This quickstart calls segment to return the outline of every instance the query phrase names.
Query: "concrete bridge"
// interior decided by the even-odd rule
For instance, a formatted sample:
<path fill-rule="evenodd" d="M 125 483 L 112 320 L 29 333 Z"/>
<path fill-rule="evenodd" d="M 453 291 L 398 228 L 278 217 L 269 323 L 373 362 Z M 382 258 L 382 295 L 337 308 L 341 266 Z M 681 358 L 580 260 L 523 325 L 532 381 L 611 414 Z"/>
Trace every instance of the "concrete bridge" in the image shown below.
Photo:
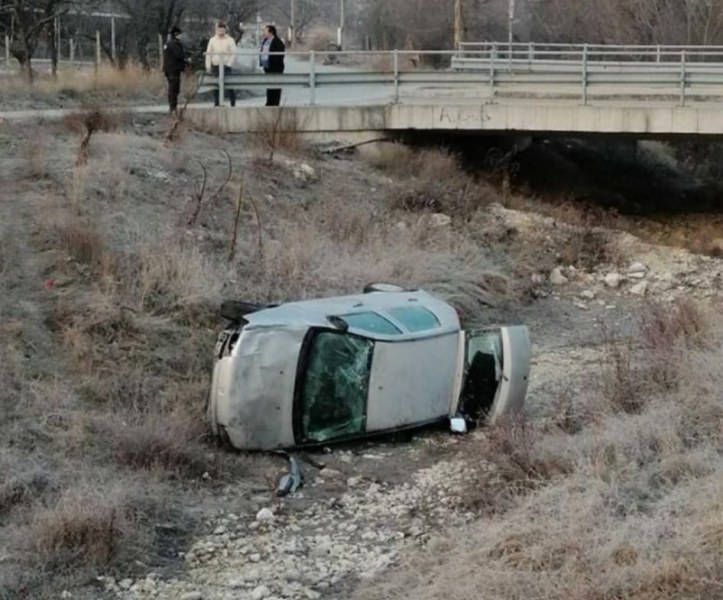
<path fill-rule="evenodd" d="M 244 73 L 221 79 L 204 78 L 199 90 L 225 89 L 261 91 L 269 86 L 284 88 L 284 105 L 279 108 L 264 108 L 256 97 L 236 107 L 211 108 L 194 106 L 188 110 L 189 119 L 210 130 L 231 133 L 262 133 L 272 131 L 289 131 L 331 138 L 362 138 L 409 131 L 466 132 L 531 135 L 629 135 L 637 138 L 679 136 L 723 136 L 723 47 L 641 46 L 584 46 L 513 44 L 467 44 L 455 52 L 313 53 L 287 58 L 292 67 L 283 75 Z"/>

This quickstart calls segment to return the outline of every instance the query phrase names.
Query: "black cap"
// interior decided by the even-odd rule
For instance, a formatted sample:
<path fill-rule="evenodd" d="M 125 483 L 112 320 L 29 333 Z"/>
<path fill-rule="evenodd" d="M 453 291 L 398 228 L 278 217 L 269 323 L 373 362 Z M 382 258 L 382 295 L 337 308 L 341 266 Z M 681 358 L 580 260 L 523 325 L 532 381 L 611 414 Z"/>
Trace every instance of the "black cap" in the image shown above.
<path fill-rule="evenodd" d="M 181 29 L 177 26 L 175 26 L 171 29 L 170 34 L 173 36 L 177 36 L 181 34 L 182 33 Z"/>

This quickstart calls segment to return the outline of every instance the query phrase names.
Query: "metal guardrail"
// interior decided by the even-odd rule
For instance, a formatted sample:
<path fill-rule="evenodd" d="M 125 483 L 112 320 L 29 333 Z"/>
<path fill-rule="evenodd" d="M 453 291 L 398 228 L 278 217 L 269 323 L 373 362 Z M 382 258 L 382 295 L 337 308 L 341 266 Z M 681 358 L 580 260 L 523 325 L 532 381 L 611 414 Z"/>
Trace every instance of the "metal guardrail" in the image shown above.
<path fill-rule="evenodd" d="M 308 71 L 282 74 L 247 73 L 215 78 L 204 75 L 199 88 L 199 92 L 230 89 L 305 88 L 309 90 L 309 104 L 315 104 L 318 89 L 337 86 L 380 86 L 390 89 L 391 102 L 401 102 L 402 92 L 421 93 L 423 88 L 473 90 L 492 98 L 505 96 L 529 98 L 576 99 L 586 104 L 593 98 L 624 99 L 638 102 L 675 99 L 682 107 L 689 99 L 710 100 L 723 98 L 723 46 L 620 46 L 537 44 L 463 43 L 457 51 L 328 52 L 286 53 L 308 60 Z M 329 71 L 319 64 L 320 57 L 342 66 L 344 57 L 357 61 L 373 58 L 378 64 L 362 70 L 356 65 Z M 443 65 L 435 69 L 424 65 Z"/>

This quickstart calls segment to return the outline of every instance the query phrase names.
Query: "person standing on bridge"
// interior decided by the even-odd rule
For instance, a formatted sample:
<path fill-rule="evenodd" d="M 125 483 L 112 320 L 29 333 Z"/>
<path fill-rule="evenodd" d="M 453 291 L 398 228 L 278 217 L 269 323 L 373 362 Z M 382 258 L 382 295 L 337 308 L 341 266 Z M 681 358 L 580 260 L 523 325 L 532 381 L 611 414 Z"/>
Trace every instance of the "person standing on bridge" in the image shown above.
<path fill-rule="evenodd" d="M 181 31 L 177 26 L 171 29 L 168 41 L 164 47 L 164 58 L 163 71 L 168 83 L 168 92 L 169 112 L 173 114 L 177 113 L 178 99 L 180 93 L 181 83 L 181 77 L 186 68 L 187 62 L 186 52 L 180 39 Z"/>
<path fill-rule="evenodd" d="M 216 29 L 216 35 L 209 40 L 206 52 L 206 72 L 219 78 L 221 67 L 225 78 L 232 74 L 232 68 L 235 63 L 237 49 L 234 39 L 227 34 L 227 28 L 225 22 L 218 22 Z M 229 89 L 228 94 L 231 106 L 235 106 L 236 102 L 236 95 L 235 90 Z M 214 93 L 214 105 L 219 107 L 219 92 L 217 89 Z"/>
<path fill-rule="evenodd" d="M 276 27 L 270 24 L 265 27 L 264 34 L 264 38 L 261 46 L 259 62 L 261 67 L 265 73 L 283 73 L 285 69 L 284 52 L 285 54 L 285 46 L 282 40 L 278 37 Z M 281 89 L 267 89 L 266 106 L 279 106 L 281 99 Z"/>

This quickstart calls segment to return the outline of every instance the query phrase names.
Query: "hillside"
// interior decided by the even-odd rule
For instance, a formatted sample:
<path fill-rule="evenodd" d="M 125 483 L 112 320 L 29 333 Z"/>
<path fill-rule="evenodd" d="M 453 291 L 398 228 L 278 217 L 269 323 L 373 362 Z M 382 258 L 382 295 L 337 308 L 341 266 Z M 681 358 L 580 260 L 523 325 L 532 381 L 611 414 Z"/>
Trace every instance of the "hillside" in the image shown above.
<path fill-rule="evenodd" d="M 86 150 L 80 150 L 89 115 L 79 114 L 58 122 L 0 124 L 0 598 L 439 598 L 443 596 L 501 598 L 723 598 L 723 470 L 723 401 L 719 392 L 723 261 L 675 247 L 651 245 L 567 205 L 564 210 L 500 191 L 497 186 L 462 170 L 455 156 L 441 150 L 388 145 L 339 154 L 326 154 L 291 137 L 275 141 L 183 131 L 179 141 L 166 142 L 168 123 L 159 117 L 101 115 Z M 325 468 L 307 467 L 307 486 L 283 501 L 272 494 L 286 465 L 282 456 L 228 453 L 208 440 L 203 414 L 222 299 L 274 301 L 356 291 L 375 280 L 424 288 L 454 303 L 467 323 L 525 322 L 534 339 L 533 373 L 525 416 L 461 437 L 435 430 L 331 450 L 312 457 Z"/>

